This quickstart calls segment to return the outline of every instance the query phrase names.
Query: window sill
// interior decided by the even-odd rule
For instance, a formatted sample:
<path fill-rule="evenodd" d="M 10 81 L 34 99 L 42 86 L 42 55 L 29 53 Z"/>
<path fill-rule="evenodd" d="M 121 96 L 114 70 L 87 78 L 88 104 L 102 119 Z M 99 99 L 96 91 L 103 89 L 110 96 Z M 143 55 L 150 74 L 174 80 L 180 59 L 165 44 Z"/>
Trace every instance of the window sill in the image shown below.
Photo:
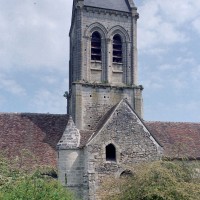
<path fill-rule="evenodd" d="M 112 70 L 113 73 L 123 73 L 123 71 L 121 70 Z"/>
<path fill-rule="evenodd" d="M 123 63 L 119 62 L 113 62 L 114 65 L 123 65 Z"/>
<path fill-rule="evenodd" d="M 91 70 L 96 71 L 102 71 L 102 69 L 96 68 L 90 68 Z"/>
<path fill-rule="evenodd" d="M 118 162 L 115 160 L 106 160 L 106 163 L 112 163 L 116 164 Z"/>
<path fill-rule="evenodd" d="M 91 60 L 91 63 L 102 63 L 102 61 L 99 61 Z"/>

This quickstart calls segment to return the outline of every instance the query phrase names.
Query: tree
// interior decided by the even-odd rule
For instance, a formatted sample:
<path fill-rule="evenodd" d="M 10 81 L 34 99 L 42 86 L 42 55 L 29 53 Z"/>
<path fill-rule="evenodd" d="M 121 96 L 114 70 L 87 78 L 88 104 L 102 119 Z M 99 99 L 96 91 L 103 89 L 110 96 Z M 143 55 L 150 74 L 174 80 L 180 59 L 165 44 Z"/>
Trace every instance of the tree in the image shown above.
<path fill-rule="evenodd" d="M 47 180 L 41 177 L 35 176 L 35 175 L 31 177 L 24 177 L 24 178 L 17 181 L 13 184 L 10 184 L 5 187 L 1 189 L 1 199 L 8 200 L 59 200 L 72 200 L 74 199 L 71 193 L 61 186 L 57 181 L 53 180 Z"/>
<path fill-rule="evenodd" d="M 104 199 L 117 200 L 195 200 L 200 200 L 200 179 L 199 175 L 196 170 L 196 166 L 189 164 L 185 162 L 178 162 L 160 161 L 146 164 L 142 164 L 131 170 L 134 171 L 134 176 L 127 178 L 127 177 L 116 180 L 113 180 L 105 186 L 103 188 L 104 190 L 107 189 L 104 193 Z"/>
<path fill-rule="evenodd" d="M 7 200 L 64 200 L 74 200 L 73 195 L 66 189 L 62 187 L 60 183 L 55 179 L 49 176 L 55 173 L 54 169 L 47 167 L 39 167 L 35 170 L 31 172 L 26 170 L 21 170 L 20 168 L 16 168 L 16 165 L 11 165 L 9 161 L 1 156 L 0 157 L 0 199 Z"/>

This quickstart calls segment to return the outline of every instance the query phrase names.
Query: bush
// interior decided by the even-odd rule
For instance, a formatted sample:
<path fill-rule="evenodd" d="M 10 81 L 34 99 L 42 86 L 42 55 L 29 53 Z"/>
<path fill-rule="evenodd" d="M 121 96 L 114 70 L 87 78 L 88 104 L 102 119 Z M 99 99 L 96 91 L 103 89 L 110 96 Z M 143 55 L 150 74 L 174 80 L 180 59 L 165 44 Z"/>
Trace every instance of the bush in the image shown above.
<path fill-rule="evenodd" d="M 0 157 L 0 199 L 7 200 L 74 200 L 74 198 L 70 192 L 66 189 L 62 187 L 60 183 L 55 179 L 51 178 L 52 173 L 55 177 L 55 170 L 51 168 L 47 167 L 38 167 L 38 169 L 31 172 L 29 172 L 16 168 L 16 165 L 11 165 L 9 161 L 1 156 Z"/>
<path fill-rule="evenodd" d="M 4 187 L 1 191 L 1 199 L 8 200 L 59 200 L 72 200 L 73 198 L 71 193 L 70 193 L 60 185 L 57 181 L 53 180 L 47 180 L 39 178 L 27 177 L 23 180 L 16 181 L 14 185 L 10 185 L 6 187 Z"/>
<path fill-rule="evenodd" d="M 189 166 L 183 162 L 179 163 L 164 161 L 156 162 L 145 164 L 140 165 L 131 170 L 135 172 L 134 176 L 129 178 L 122 178 L 117 181 L 113 180 L 107 185 L 102 188 L 107 188 L 104 194 L 104 199 L 117 200 L 195 200 L 200 200 L 200 180 L 194 167 Z"/>

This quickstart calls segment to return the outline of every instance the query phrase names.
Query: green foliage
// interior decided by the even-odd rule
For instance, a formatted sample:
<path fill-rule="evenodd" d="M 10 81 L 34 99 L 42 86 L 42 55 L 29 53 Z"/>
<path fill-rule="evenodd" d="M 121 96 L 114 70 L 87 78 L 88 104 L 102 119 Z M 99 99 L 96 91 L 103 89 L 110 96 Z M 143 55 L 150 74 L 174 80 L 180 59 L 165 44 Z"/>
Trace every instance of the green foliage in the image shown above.
<path fill-rule="evenodd" d="M 51 177 L 47 175 L 51 175 L 55 173 L 54 169 L 48 168 L 39 168 L 31 172 L 27 172 L 21 169 L 17 169 L 15 165 L 11 165 L 9 161 L 1 156 L 0 157 L 0 199 L 7 200 L 75 200 L 71 193 L 60 185 L 57 180 L 56 180 Z"/>
<path fill-rule="evenodd" d="M 133 177 L 116 180 L 111 181 L 106 187 L 109 188 L 109 192 L 107 189 L 106 195 L 104 192 L 104 199 L 117 200 L 200 200 L 200 179 L 195 167 L 190 165 L 183 162 L 178 163 L 174 162 L 163 161 L 161 162 L 157 162 L 145 164 L 135 167 L 132 171 L 136 172 Z"/>
<path fill-rule="evenodd" d="M 33 200 L 71 200 L 73 199 L 72 195 L 59 184 L 56 181 L 52 180 L 48 180 L 48 181 L 44 179 L 35 177 L 26 177 L 24 180 L 20 180 L 11 185 L 11 184 L 8 186 L 2 189 L 1 192 L 2 199 L 7 200 L 28 200 L 26 199 Z"/>

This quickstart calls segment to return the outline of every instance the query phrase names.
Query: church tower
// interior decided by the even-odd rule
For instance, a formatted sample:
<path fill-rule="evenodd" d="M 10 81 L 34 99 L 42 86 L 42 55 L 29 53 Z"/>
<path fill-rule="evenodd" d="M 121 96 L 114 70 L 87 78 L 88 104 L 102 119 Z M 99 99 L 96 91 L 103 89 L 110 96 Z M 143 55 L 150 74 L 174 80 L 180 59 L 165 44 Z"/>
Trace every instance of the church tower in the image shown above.
<path fill-rule="evenodd" d="M 112 107 L 118 103 L 123 99 L 126 99 L 139 116 L 142 117 L 143 108 L 142 97 L 142 93 L 143 87 L 137 83 L 138 76 L 137 55 L 137 20 L 139 16 L 133 0 L 74 0 L 73 5 L 72 18 L 70 32 L 70 51 L 69 74 L 68 112 L 73 118 L 78 129 L 85 130 L 93 130 L 104 114 Z"/>
<path fill-rule="evenodd" d="M 69 92 L 67 96 L 68 102 L 68 113 L 70 116 L 68 123 L 62 137 L 57 145 L 58 155 L 58 176 L 61 183 L 75 193 L 76 196 L 84 200 L 100 200 L 102 195 L 99 190 L 102 184 L 111 177 L 119 178 L 129 170 L 128 166 L 132 166 L 137 163 L 151 161 L 159 159 L 162 154 L 162 147 L 151 134 L 141 118 L 142 116 L 142 93 L 143 87 L 137 83 L 137 20 L 139 16 L 133 0 L 74 0 L 70 33 L 70 37 Z"/>

